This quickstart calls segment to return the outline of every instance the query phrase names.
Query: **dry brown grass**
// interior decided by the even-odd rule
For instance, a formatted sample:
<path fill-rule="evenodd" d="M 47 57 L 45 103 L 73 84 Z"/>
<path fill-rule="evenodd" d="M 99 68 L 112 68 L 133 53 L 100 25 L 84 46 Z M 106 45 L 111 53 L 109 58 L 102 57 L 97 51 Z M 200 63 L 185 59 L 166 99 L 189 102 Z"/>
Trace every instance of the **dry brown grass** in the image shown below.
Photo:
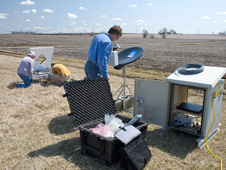
<path fill-rule="evenodd" d="M 22 58 L 0 55 L 0 60 L 1 80 L 0 87 L 1 91 L 0 104 L 1 109 L 0 114 L 0 169 L 78 169 L 113 169 L 120 169 L 119 164 L 115 164 L 110 167 L 102 166 L 96 158 L 90 156 L 84 155 L 80 153 L 80 145 L 79 130 L 73 124 L 71 117 L 66 116 L 70 112 L 66 98 L 61 97 L 65 93 L 63 88 L 52 85 L 44 87 L 37 83 L 33 84 L 28 89 L 8 89 L 7 86 L 11 83 L 21 81 L 15 72 Z M 219 169 L 220 164 L 219 160 L 212 156 L 205 147 L 198 149 L 194 136 L 173 130 L 168 132 L 165 136 L 161 136 L 160 126 L 152 125 L 148 125 L 147 142 L 153 156 L 145 169 L 200 169 Z M 225 142 L 226 122 L 226 118 L 225 97 L 222 104 L 221 123 L 221 131 L 210 140 L 209 145 L 210 149 L 217 155 L 223 159 L 224 164 L 226 161 L 226 146 Z M 73 66 L 80 60 L 69 61 L 72 65 L 68 67 L 72 73 L 72 78 L 78 80 L 83 79 L 85 75 L 81 65 L 76 67 Z M 122 84 L 122 78 L 111 74 L 110 85 L 113 94 Z M 131 79 L 127 78 L 127 85 L 134 91 L 134 78 Z M 159 79 L 155 77 L 147 77 L 147 79 Z M 162 73 L 162 78 L 169 73 Z M 133 70 L 133 68 L 128 68 L 129 75 L 129 69 Z M 117 74 L 121 74 L 120 70 Z M 135 77 L 139 77 L 138 73 Z M 145 74 L 151 74 L 150 72 Z M 158 76 L 160 73 L 156 73 Z"/>

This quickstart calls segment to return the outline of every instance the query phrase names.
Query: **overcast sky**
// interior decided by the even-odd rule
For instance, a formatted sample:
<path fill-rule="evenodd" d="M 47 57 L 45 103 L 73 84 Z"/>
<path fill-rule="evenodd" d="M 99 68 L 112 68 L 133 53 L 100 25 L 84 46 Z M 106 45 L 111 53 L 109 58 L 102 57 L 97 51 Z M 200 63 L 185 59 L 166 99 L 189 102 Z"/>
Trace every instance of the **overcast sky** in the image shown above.
<path fill-rule="evenodd" d="M 107 32 L 110 27 L 116 24 L 121 26 L 124 33 L 142 33 L 143 30 L 147 30 L 150 33 L 158 33 L 161 29 L 166 28 L 169 30 L 174 29 L 177 33 L 190 34 L 211 34 L 213 33 L 218 34 L 219 32 L 226 31 L 226 0 L 110 0 L 29 0 L 1 0 L 0 5 L 0 34 L 9 33 L 12 31 L 31 31 L 43 33 L 70 33 Z"/>

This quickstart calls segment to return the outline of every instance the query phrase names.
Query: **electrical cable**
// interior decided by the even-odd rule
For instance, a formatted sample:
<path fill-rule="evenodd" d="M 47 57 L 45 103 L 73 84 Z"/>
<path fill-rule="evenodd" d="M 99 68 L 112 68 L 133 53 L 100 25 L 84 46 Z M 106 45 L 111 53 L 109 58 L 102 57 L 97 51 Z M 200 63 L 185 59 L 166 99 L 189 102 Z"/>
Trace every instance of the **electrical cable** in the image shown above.
<path fill-rule="evenodd" d="M 214 98 L 218 97 L 220 95 L 221 91 L 221 87 L 219 83 L 218 82 L 219 90 L 216 90 L 213 96 L 212 101 L 212 105 L 214 117 L 213 123 L 211 125 L 210 129 L 208 131 L 206 139 L 206 146 L 209 152 L 215 157 L 221 160 L 220 169 L 222 170 L 222 166 L 223 162 L 222 164 L 222 159 L 214 154 L 209 148 L 208 145 L 208 136 L 211 129 L 215 121 L 215 116 L 216 118 L 215 114 L 214 105 Z"/>
<path fill-rule="evenodd" d="M 175 70 L 178 72 L 178 73 L 186 75 L 192 75 L 197 74 L 203 72 L 204 68 L 205 67 L 201 64 L 193 63 L 187 63 L 189 64 L 185 64 Z"/>

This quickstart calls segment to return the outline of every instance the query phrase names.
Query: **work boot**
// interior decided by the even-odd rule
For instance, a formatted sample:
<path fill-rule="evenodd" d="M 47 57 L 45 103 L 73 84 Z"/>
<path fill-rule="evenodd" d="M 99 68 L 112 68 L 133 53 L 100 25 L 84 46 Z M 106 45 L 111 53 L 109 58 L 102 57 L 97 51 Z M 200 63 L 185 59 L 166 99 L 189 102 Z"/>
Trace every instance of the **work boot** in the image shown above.
<path fill-rule="evenodd" d="M 13 89 L 16 88 L 16 83 L 14 82 L 15 83 L 11 83 L 8 87 L 9 89 Z"/>

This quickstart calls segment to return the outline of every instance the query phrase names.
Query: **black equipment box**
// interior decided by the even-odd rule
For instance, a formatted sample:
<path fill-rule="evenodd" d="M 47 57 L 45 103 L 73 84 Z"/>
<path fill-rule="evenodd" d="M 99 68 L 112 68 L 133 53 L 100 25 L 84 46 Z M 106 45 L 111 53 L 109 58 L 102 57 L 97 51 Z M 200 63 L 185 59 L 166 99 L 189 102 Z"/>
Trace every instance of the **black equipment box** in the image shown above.
<path fill-rule="evenodd" d="M 81 148 L 82 152 L 95 156 L 100 159 L 101 162 L 107 165 L 111 165 L 112 163 L 117 162 L 120 158 L 119 149 L 123 144 L 118 139 L 114 138 L 107 138 L 97 134 L 92 133 L 89 129 L 96 127 L 96 125 L 100 123 L 104 123 L 104 118 L 105 114 L 115 114 L 116 110 L 115 105 L 107 78 L 98 78 L 96 79 L 88 79 L 77 81 L 72 81 L 65 83 L 64 88 L 66 93 L 63 97 L 67 97 L 71 111 L 70 116 L 72 114 L 75 125 L 79 127 L 80 133 Z M 147 128 L 148 124 L 140 121 L 135 124 L 134 126 L 141 131 L 142 138 L 146 138 Z M 132 119 L 124 115 L 116 114 L 116 117 L 120 118 L 124 123 L 127 123 Z"/>

